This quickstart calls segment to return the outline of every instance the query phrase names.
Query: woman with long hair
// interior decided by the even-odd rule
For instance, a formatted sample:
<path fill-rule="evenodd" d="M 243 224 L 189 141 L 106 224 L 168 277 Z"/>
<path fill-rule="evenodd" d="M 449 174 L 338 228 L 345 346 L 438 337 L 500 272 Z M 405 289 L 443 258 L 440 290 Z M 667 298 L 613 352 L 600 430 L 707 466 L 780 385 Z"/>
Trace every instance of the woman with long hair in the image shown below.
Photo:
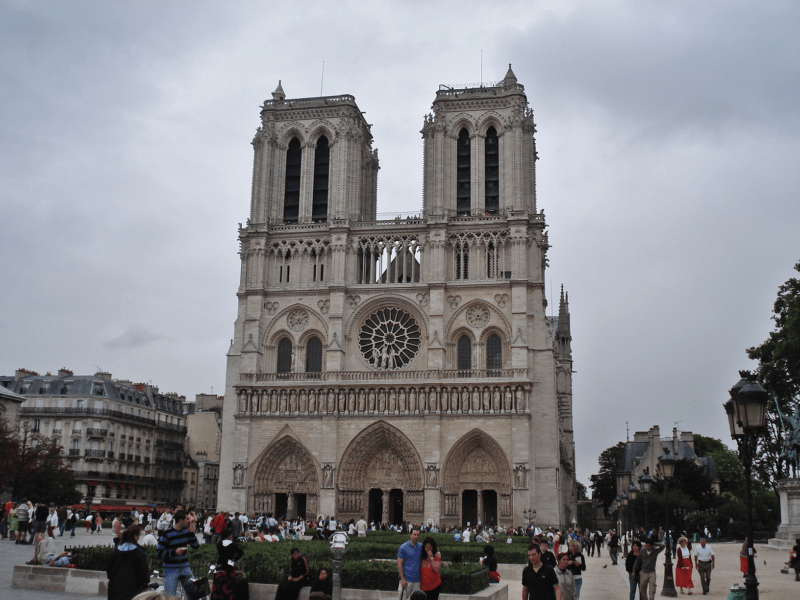
<path fill-rule="evenodd" d="M 426 593 L 427 600 L 438 600 L 441 586 L 441 555 L 438 551 L 436 542 L 433 537 L 427 537 L 423 540 L 422 559 L 420 565 L 420 589 Z"/>
<path fill-rule="evenodd" d="M 150 580 L 149 571 L 146 554 L 138 543 L 141 529 L 137 526 L 131 526 L 122 532 L 119 545 L 113 549 L 107 562 L 106 571 L 109 580 L 108 587 L 108 600 L 130 600 L 145 589 Z"/>
<path fill-rule="evenodd" d="M 301 588 L 308 585 L 308 578 L 310 571 L 307 559 L 301 555 L 300 551 L 296 548 L 291 548 L 291 556 L 290 575 L 278 585 L 275 600 L 297 600 Z"/>
<path fill-rule="evenodd" d="M 675 585 L 680 589 L 680 593 L 684 595 L 684 588 L 688 588 L 688 595 L 692 595 L 693 582 L 692 581 L 692 571 L 693 573 L 691 551 L 687 546 L 688 539 L 682 535 L 678 541 L 679 546 L 676 553 L 677 557 L 677 562 L 675 574 Z"/>

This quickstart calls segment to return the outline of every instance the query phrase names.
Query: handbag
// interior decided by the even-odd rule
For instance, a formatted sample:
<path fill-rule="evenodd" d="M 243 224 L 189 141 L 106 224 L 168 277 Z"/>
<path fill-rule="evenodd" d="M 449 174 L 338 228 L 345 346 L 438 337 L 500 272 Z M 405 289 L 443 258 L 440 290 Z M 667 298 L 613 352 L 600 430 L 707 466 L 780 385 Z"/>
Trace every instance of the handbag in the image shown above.
<path fill-rule="evenodd" d="M 206 578 L 202 578 L 194 580 L 188 578 L 183 580 L 183 586 L 189 600 L 200 600 L 208 596 L 210 592 L 208 580 Z"/>

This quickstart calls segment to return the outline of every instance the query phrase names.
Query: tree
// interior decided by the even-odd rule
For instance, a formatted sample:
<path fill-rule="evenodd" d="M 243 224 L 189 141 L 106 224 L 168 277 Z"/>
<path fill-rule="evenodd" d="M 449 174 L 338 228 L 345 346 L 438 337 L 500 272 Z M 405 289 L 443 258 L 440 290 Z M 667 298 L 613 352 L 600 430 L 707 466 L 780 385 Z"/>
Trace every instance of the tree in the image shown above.
<path fill-rule="evenodd" d="M 585 485 L 579 481 L 575 481 L 576 496 L 577 500 L 587 500 L 587 489 Z"/>
<path fill-rule="evenodd" d="M 717 439 L 695 434 L 695 453 L 700 457 L 711 457 L 714 461 L 715 466 L 720 482 L 720 493 L 730 492 L 739 498 L 743 498 L 744 490 L 744 484 L 743 475 L 744 469 L 739 456 Z"/>
<path fill-rule="evenodd" d="M 748 348 L 747 353 L 750 358 L 758 361 L 757 373 L 759 382 L 775 399 L 769 403 L 767 418 L 768 430 L 760 440 L 760 447 L 754 466 L 754 474 L 774 487 L 775 481 L 789 476 L 788 461 L 782 456 L 783 446 L 787 433 L 775 405 L 776 401 L 784 415 L 800 409 L 800 379 L 800 281 L 794 276 L 780 286 L 773 308 L 773 319 L 775 326 L 768 339 L 758 346 Z M 793 268 L 800 273 L 800 261 Z"/>
<path fill-rule="evenodd" d="M 617 496 L 616 479 L 617 469 L 625 450 L 625 443 L 620 442 L 614 446 L 608 448 L 601 453 L 598 459 L 600 468 L 598 473 L 590 476 L 591 486 L 593 492 L 593 498 L 600 501 L 605 511 Z"/>
<path fill-rule="evenodd" d="M 72 471 L 64 459 L 62 447 L 50 438 L 33 434 L 28 427 L 23 427 L 19 433 L 12 431 L 5 419 L 0 419 L 0 487 L 0 492 L 10 491 L 13 498 L 20 499 L 24 497 L 37 501 L 59 504 L 71 504 L 81 500 L 81 494 L 77 491 Z"/>

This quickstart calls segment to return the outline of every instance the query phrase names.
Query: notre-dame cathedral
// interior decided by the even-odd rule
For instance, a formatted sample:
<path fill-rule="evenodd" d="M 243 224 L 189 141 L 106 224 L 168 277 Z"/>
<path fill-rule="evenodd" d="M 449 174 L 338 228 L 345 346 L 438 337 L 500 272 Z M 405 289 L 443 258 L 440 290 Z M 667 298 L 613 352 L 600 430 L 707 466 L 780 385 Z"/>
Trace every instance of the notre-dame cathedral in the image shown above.
<path fill-rule="evenodd" d="M 568 526 L 576 520 L 575 459 L 572 426 L 571 339 L 568 300 L 562 291 L 557 317 L 546 317 L 545 273 L 549 246 L 544 213 L 537 210 L 535 124 L 524 90 L 510 67 L 504 79 L 494 84 L 440 87 L 421 129 L 424 151 L 422 208 L 418 214 L 381 220 L 376 213 L 379 162 L 368 124 L 352 95 L 287 99 L 281 84 L 263 106 L 255 139 L 250 217 L 239 231 L 241 270 L 234 338 L 228 352 L 219 499 L 219 508 L 304 516 L 335 515 L 341 522 L 364 515 L 369 522 L 524 525 L 535 509 L 537 524 Z"/>

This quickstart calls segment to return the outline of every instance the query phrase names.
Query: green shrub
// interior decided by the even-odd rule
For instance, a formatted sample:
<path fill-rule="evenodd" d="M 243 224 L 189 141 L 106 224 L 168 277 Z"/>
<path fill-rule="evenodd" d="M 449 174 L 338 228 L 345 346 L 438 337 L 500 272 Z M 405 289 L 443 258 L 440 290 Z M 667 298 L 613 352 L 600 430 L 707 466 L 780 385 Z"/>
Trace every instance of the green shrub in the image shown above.
<path fill-rule="evenodd" d="M 404 540 L 402 536 L 392 533 L 385 541 L 359 540 L 351 545 L 343 560 L 342 585 L 346 588 L 392 591 L 398 588 L 398 576 L 396 563 L 397 549 Z M 323 568 L 331 569 L 333 559 L 326 541 L 297 541 L 289 543 L 247 543 L 241 545 L 244 551 L 243 568 L 250 582 L 275 584 L 288 577 L 291 562 L 290 549 L 296 546 L 308 561 L 313 577 Z M 455 552 L 461 552 L 466 563 L 444 564 L 441 570 L 442 592 L 447 593 L 471 594 L 488 587 L 488 570 L 479 566 L 477 561 L 483 554 L 483 545 L 456 544 L 443 550 L 443 560 L 448 563 Z M 73 562 L 79 569 L 104 571 L 113 546 L 73 547 Z M 204 576 L 217 558 L 216 546 L 204 544 L 197 549 L 189 549 L 189 565 L 196 576 Z M 156 547 L 146 547 L 149 569 L 163 571 L 162 561 L 156 557 Z M 524 552 L 509 552 L 509 557 L 526 556 Z"/>

